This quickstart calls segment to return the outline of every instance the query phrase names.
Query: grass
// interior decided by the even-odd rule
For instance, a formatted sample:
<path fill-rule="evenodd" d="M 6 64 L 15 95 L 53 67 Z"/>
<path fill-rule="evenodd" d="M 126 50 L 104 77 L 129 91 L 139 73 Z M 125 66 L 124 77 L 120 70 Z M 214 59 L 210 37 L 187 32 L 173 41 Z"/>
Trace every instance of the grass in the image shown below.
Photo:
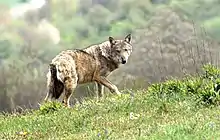
<path fill-rule="evenodd" d="M 207 140 L 220 139 L 220 109 L 218 106 L 208 107 L 199 106 L 193 98 L 185 96 L 179 96 L 172 99 L 172 97 L 166 100 L 153 96 L 144 91 L 136 91 L 134 97 L 129 94 L 125 94 L 121 97 L 114 95 L 109 95 L 105 98 L 98 101 L 94 99 L 86 99 L 82 104 L 78 104 L 72 108 L 65 108 L 59 103 L 48 103 L 41 106 L 39 110 L 29 112 L 25 114 L 9 114 L 0 116 L 0 139 L 63 139 L 67 140 L 84 139 L 139 139 L 137 140 L 148 139 L 159 140 L 163 139 L 168 140 L 172 139 L 179 140 L 184 140 L 188 139 L 197 140 Z"/>

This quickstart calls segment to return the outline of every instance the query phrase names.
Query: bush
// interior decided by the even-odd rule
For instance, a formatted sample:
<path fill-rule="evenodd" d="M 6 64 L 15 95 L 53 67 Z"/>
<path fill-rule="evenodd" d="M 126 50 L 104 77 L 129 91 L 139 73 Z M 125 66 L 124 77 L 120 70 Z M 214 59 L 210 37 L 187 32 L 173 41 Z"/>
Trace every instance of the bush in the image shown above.
<path fill-rule="evenodd" d="M 220 86 L 220 70 L 215 67 L 211 65 L 204 65 L 203 68 L 203 73 L 195 77 L 187 77 L 181 80 L 177 80 L 175 79 L 167 81 L 163 83 L 153 84 L 148 88 L 148 92 L 154 96 L 164 99 L 173 99 L 170 97 L 186 96 L 190 96 L 196 100 L 200 103 L 204 105 L 218 105 L 220 102 L 219 92 Z"/>
<path fill-rule="evenodd" d="M 65 107 L 61 104 L 63 103 L 52 101 L 54 102 L 48 102 L 41 105 L 39 111 L 38 109 L 38 113 L 44 115 L 45 114 L 52 113 L 61 109 Z"/>

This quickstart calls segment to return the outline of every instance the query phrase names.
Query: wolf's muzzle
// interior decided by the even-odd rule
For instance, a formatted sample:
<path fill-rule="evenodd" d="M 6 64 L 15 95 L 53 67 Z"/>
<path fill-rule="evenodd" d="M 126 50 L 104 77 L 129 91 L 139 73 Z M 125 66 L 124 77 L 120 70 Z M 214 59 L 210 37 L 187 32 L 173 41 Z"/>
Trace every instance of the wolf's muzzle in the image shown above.
<path fill-rule="evenodd" d="M 127 62 L 127 60 L 125 58 L 121 57 L 121 62 L 122 64 L 126 64 Z"/>

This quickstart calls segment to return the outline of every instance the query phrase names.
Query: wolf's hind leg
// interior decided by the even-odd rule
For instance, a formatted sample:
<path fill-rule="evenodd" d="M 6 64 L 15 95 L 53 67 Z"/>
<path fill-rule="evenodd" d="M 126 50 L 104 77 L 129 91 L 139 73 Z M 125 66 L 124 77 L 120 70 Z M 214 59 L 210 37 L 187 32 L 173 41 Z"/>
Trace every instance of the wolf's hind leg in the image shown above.
<path fill-rule="evenodd" d="M 62 102 L 63 102 L 65 106 L 70 107 L 69 101 L 71 97 L 71 96 L 75 89 L 77 85 L 77 78 L 68 77 L 68 79 L 67 77 L 64 83 L 64 90 L 65 92 L 64 97 Z"/>

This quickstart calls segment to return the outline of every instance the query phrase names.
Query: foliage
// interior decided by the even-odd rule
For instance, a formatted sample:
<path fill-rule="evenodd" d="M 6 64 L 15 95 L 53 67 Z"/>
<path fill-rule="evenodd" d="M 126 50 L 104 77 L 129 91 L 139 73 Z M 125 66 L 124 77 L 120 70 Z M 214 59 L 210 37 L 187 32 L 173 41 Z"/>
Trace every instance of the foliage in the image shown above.
<path fill-rule="evenodd" d="M 43 114 L 52 113 L 59 110 L 63 108 L 63 105 L 59 102 L 53 102 L 55 101 L 51 102 L 45 103 L 44 104 L 40 106 L 39 110 L 39 114 Z"/>
<path fill-rule="evenodd" d="M 196 99 L 199 103 L 206 105 L 219 105 L 220 101 L 219 91 L 220 77 L 220 70 L 217 68 L 211 65 L 205 65 L 203 68 L 203 74 L 195 77 L 188 77 L 181 80 L 175 80 L 177 79 L 167 81 L 163 83 L 153 84 L 148 88 L 149 93 L 160 98 L 165 99 L 165 100 L 170 98 L 170 96 L 186 96 L 186 95 Z"/>
<path fill-rule="evenodd" d="M 207 33 L 211 35 L 212 37 L 213 38 L 217 40 L 218 40 L 220 36 L 219 37 L 220 32 L 219 28 L 220 28 L 219 24 L 220 26 L 220 18 L 218 17 L 214 17 L 210 19 L 205 21 L 203 24 L 205 29 L 207 29 Z"/>
<path fill-rule="evenodd" d="M 6 5 L 13 6 L 20 3 L 22 1 L 16 0 L 0 0 L 0 4 L 5 4 Z"/>
<path fill-rule="evenodd" d="M 38 110 L 24 115 L 18 114 L 14 114 L 0 115 L 0 139 L 20 139 L 24 138 L 35 139 L 136 139 L 220 139 L 219 109 L 218 107 L 220 99 L 219 95 L 220 83 L 219 76 L 220 70 L 212 65 L 204 65 L 202 73 L 194 77 L 190 76 L 180 79 L 179 77 L 160 83 L 150 85 L 147 90 L 141 91 L 131 91 L 130 95 L 124 93 L 121 98 L 114 96 L 107 97 L 99 101 L 91 100 L 87 100 L 80 104 L 76 104 L 73 109 L 66 109 L 59 103 L 54 102 L 42 104 Z M 135 39 L 139 38 L 140 44 L 133 49 L 140 48 L 141 52 L 143 47 L 149 49 L 148 44 L 154 44 L 153 49 L 157 49 L 164 44 L 155 45 L 151 39 L 144 36 L 144 34 L 153 34 L 147 30 L 151 25 L 151 19 L 160 19 L 161 17 L 154 13 L 166 7 L 173 10 L 179 15 L 181 15 L 183 21 L 192 21 L 198 25 L 204 26 L 213 41 L 219 41 L 219 11 L 220 5 L 218 0 L 186 0 L 182 1 L 178 0 L 119 0 L 52 0 L 49 10 L 51 14 L 49 19 L 59 30 L 61 34 L 61 41 L 59 45 L 54 45 L 50 43 L 46 37 L 39 34 L 34 24 L 18 20 L 10 21 L 0 27 L 0 32 L 1 36 L 0 43 L 0 110 L 4 110 L 11 111 L 17 107 L 25 105 L 25 107 L 35 108 L 45 94 L 45 89 L 46 85 L 45 80 L 48 64 L 55 55 L 60 51 L 65 49 L 82 48 L 88 45 L 105 40 L 110 36 L 123 36 L 128 33 L 135 33 Z M 155 61 L 151 61 L 152 58 L 142 57 L 150 62 L 138 67 L 132 68 L 134 73 L 147 65 L 150 65 L 159 71 L 165 70 L 171 65 L 164 65 L 165 69 L 161 69 L 162 63 L 160 59 L 164 59 L 156 53 L 152 53 L 150 49 L 140 55 L 157 55 L 162 58 Z M 170 55 L 169 50 L 165 48 L 163 56 L 170 56 L 185 65 L 189 63 L 182 60 L 182 53 L 185 57 L 190 54 L 185 52 L 180 49 L 179 53 L 174 56 Z M 198 51 L 198 54 L 193 54 L 193 67 L 200 62 L 197 57 L 208 54 Z M 179 41 L 174 41 L 174 47 L 179 46 L 178 42 L 183 42 L 187 38 L 178 37 Z M 197 47 L 209 49 L 204 44 L 197 44 L 192 50 Z M 11 0 L 3 2 L 13 5 L 17 2 Z M 141 73 L 141 75 L 144 80 L 140 83 L 145 83 L 146 76 Z M 181 34 L 188 35 L 180 26 Z M 149 69 L 149 73 L 156 73 L 153 69 Z M 184 69 L 179 68 L 172 68 L 179 71 Z M 158 29 L 154 29 L 150 30 L 157 33 Z M 211 58 L 204 62 L 212 61 Z M 140 29 L 141 33 L 135 31 Z M 79 92 L 81 97 L 83 92 Z M 1 18 L 6 19 L 4 15 Z M 170 41 L 165 38 L 164 41 Z M 174 71 L 170 71 L 166 73 L 171 73 Z M 154 78 L 151 74 L 149 77 Z M 166 18 L 162 17 L 162 21 Z M 156 24 L 164 24 L 162 22 Z M 157 35 L 161 35 L 159 31 Z M 135 62 L 143 60 L 139 59 Z M 176 66 L 175 62 L 172 66 Z"/>
<path fill-rule="evenodd" d="M 194 21 L 199 25 L 204 25 L 204 26 L 212 36 L 213 40 L 218 40 L 219 33 L 218 28 L 219 18 L 219 7 L 218 0 L 187 0 L 183 1 L 175 0 L 120 0 L 110 0 L 106 1 L 102 0 L 51 0 L 51 4 L 47 12 L 50 13 L 48 20 L 52 23 L 59 29 L 61 36 L 61 41 L 59 45 L 52 45 L 45 36 L 38 34 L 35 24 L 30 23 L 18 20 L 9 20 L 9 22 L 0 28 L 1 39 L 0 40 L 0 95 L 1 103 L 0 110 L 10 111 L 16 108 L 16 106 L 22 106 L 24 105 L 30 107 L 37 106 L 37 103 L 40 102 L 46 91 L 45 87 L 45 78 L 49 62 L 58 52 L 65 49 L 82 48 L 88 45 L 100 42 L 109 38 L 107 36 L 123 36 L 128 33 L 136 33 L 136 29 L 147 29 L 152 18 L 161 18 L 159 17 L 155 17 L 154 13 L 164 8 L 170 8 L 177 12 L 178 15 L 182 15 L 185 19 Z M 148 40 L 148 39 L 138 33 L 134 35 L 137 38 L 143 38 L 141 43 L 143 47 L 147 45 L 143 41 Z M 2 2 L 12 5 L 16 4 L 18 1 L 12 0 L 8 1 L 2 0 Z M 42 13 L 43 17 L 46 15 Z M 149 38 L 149 44 L 151 42 Z M 141 46 L 135 46 L 137 48 Z"/>
<path fill-rule="evenodd" d="M 175 99 L 162 102 L 157 98 L 151 96 L 145 91 L 129 91 L 134 93 L 134 96 L 125 93 L 120 97 L 113 95 L 109 96 L 98 101 L 88 99 L 81 103 L 76 105 L 72 108 L 65 108 L 59 109 L 51 113 L 40 114 L 37 112 L 42 109 L 24 115 L 16 114 L 10 114 L 0 115 L 0 139 L 132 139 L 174 139 L 178 140 L 187 139 L 196 139 L 194 140 L 205 139 L 220 138 L 219 131 L 220 124 L 219 121 L 219 108 L 217 107 L 210 108 L 202 107 L 198 107 L 193 99 L 185 96 L 179 97 L 178 100 Z M 51 107 L 49 104 L 43 105 L 46 110 L 46 106 L 50 108 Z M 59 104 L 51 104 L 53 107 Z"/>

